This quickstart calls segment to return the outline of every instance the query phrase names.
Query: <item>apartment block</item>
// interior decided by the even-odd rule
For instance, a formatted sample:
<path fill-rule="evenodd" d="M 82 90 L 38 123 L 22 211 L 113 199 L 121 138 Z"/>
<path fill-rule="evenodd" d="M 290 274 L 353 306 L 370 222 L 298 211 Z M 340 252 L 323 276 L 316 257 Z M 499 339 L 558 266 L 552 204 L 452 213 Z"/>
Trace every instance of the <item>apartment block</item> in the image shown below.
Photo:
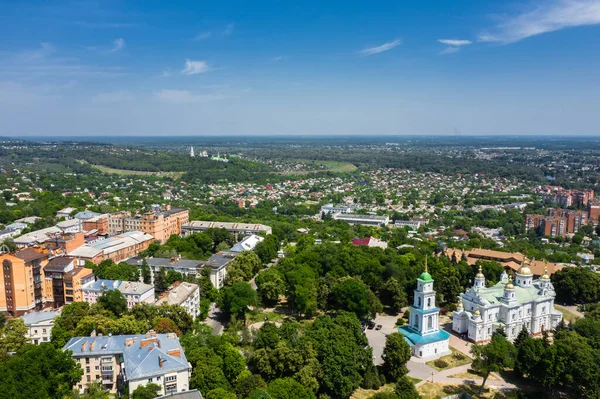
<path fill-rule="evenodd" d="M 76 387 L 80 392 L 84 392 L 88 385 L 95 381 L 101 381 L 102 385 L 113 394 L 121 393 L 127 388 L 130 393 L 140 386 L 152 383 L 160 386 L 159 395 L 167 395 L 187 391 L 189 387 L 189 381 L 191 373 L 191 366 L 187 360 L 183 349 L 177 336 L 173 333 L 165 334 L 159 334 L 151 331 L 144 335 L 132 335 L 104 336 L 100 334 L 87 337 L 77 337 L 70 339 L 63 349 L 72 351 L 72 357 L 76 360 L 83 370 L 83 376 L 81 381 Z"/>
<path fill-rule="evenodd" d="M 272 228 L 269 226 L 257 224 L 230 222 L 200 221 L 192 221 L 182 226 L 182 234 L 185 235 L 206 231 L 208 229 L 224 229 L 231 233 L 238 235 L 242 235 L 263 234 L 267 235 L 272 233 Z"/>
<path fill-rule="evenodd" d="M 541 233 L 544 235 L 555 237 L 556 236 L 565 236 L 567 233 L 567 218 L 560 216 L 553 216 L 535 215 L 527 214 L 525 217 L 525 226 L 526 230 L 533 229 L 540 229 Z"/>
<path fill-rule="evenodd" d="M 67 272 L 63 275 L 65 298 L 65 304 L 69 304 L 75 302 L 80 302 L 84 301 L 82 288 L 89 283 L 95 281 L 95 277 L 92 270 L 84 267 L 76 267 L 72 270 Z"/>
<path fill-rule="evenodd" d="M 43 311 L 41 312 L 34 312 L 23 315 L 24 323 L 27 329 L 26 338 L 29 343 L 36 345 L 46 342 L 50 342 L 51 334 L 54 324 L 54 319 L 61 313 L 56 311 Z"/>
<path fill-rule="evenodd" d="M 200 301 L 200 290 L 197 284 L 186 282 L 175 282 L 168 290 L 161 294 L 161 295 L 155 304 L 158 306 L 165 304 L 171 305 L 176 304 L 181 306 L 191 315 L 194 320 L 198 317 L 200 313 L 199 309 Z"/>
<path fill-rule="evenodd" d="M 119 290 L 121 293 L 127 301 L 128 310 L 138 303 L 146 303 L 150 304 L 154 303 L 154 286 L 152 285 L 136 282 L 100 279 L 100 280 L 90 282 L 81 287 L 84 301 L 92 305 L 97 302 L 99 297 L 107 290 Z"/>
<path fill-rule="evenodd" d="M 566 233 L 574 233 L 578 232 L 580 226 L 586 225 L 588 221 L 588 215 L 586 211 L 578 210 L 554 209 L 549 209 L 549 215 L 555 217 L 565 217 L 567 220 Z"/>
<path fill-rule="evenodd" d="M 0 311 L 4 312 L 7 316 L 18 317 L 34 309 L 41 309 L 45 306 L 49 296 L 45 290 L 43 273 L 42 269 L 48 263 L 48 254 L 30 248 L 11 254 L 4 254 L 0 256 L 0 263 L 2 266 L 2 273 L 0 273 Z"/>
<path fill-rule="evenodd" d="M 164 242 L 173 234 L 181 234 L 183 225 L 188 223 L 189 219 L 189 210 L 181 208 L 174 208 L 159 212 L 149 212 L 131 217 L 127 212 L 120 212 L 109 215 L 108 226 L 110 235 L 120 234 L 124 232 L 135 231 L 141 231 L 152 236 L 157 240 Z"/>
<path fill-rule="evenodd" d="M 83 245 L 68 253 L 69 256 L 74 257 L 78 259 L 78 265 L 83 266 L 87 260 L 97 265 L 104 260 L 109 259 L 117 263 L 121 261 L 135 256 L 140 252 L 146 249 L 155 240 L 152 235 L 138 231 L 130 231 L 102 240 L 97 241 Z"/>
<path fill-rule="evenodd" d="M 43 248 L 49 251 L 51 255 L 65 254 L 70 252 L 85 244 L 85 237 L 83 232 L 77 232 L 75 233 L 67 233 L 57 234 L 49 238 L 43 243 Z"/>

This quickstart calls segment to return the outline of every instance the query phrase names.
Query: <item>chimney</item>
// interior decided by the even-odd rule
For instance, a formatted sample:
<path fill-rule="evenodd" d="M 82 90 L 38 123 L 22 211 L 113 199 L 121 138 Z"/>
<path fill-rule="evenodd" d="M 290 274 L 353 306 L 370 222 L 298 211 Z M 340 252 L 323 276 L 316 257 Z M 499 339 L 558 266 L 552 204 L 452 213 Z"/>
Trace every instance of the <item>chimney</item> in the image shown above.
<path fill-rule="evenodd" d="M 83 342 L 81 346 L 81 352 L 85 352 L 87 345 L 88 341 L 87 343 L 87 340 Z"/>
<path fill-rule="evenodd" d="M 90 337 L 96 337 L 96 330 L 93 330 L 90 335 Z"/>
<path fill-rule="evenodd" d="M 179 348 L 176 349 L 172 349 L 168 350 L 167 354 L 171 356 L 181 357 L 181 352 Z"/>
<path fill-rule="evenodd" d="M 89 350 L 91 353 L 94 349 L 96 341 L 94 339 L 90 345 Z"/>
<path fill-rule="evenodd" d="M 163 366 L 163 360 L 161 356 L 159 354 L 158 359 L 159 363 L 159 367 L 162 368 Z"/>

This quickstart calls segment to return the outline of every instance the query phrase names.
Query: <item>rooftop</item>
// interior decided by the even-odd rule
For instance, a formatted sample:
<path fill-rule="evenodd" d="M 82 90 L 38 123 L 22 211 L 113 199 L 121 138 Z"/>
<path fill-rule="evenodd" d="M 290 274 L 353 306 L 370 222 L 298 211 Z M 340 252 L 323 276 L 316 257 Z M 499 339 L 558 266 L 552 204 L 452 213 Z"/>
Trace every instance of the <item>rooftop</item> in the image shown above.
<path fill-rule="evenodd" d="M 66 256 L 62 256 L 60 257 L 56 257 L 51 259 L 48 264 L 44 268 L 44 272 L 64 272 L 66 268 L 73 265 L 75 258 L 70 257 Z"/>
<path fill-rule="evenodd" d="M 56 316 L 61 313 L 58 311 L 44 311 L 40 312 L 36 312 L 28 313 L 23 315 L 24 325 L 29 326 L 42 322 L 53 320 Z"/>
<path fill-rule="evenodd" d="M 189 370 L 189 365 L 178 338 L 175 334 L 165 334 L 147 333 L 149 334 L 87 337 L 74 337 L 62 349 L 73 351 L 73 357 L 81 357 L 123 354 L 125 372 L 128 380 L 136 380 L 183 370 Z"/>
<path fill-rule="evenodd" d="M 25 249 L 15 253 L 16 257 L 21 259 L 25 262 L 27 263 L 40 259 L 48 258 L 48 254 L 41 252 L 34 250 L 36 249 L 30 248 L 26 248 L 28 249 Z"/>
<path fill-rule="evenodd" d="M 398 327 L 398 331 L 403 334 L 408 343 L 412 346 L 417 343 L 422 344 L 432 343 L 449 339 L 450 334 L 443 330 L 440 330 L 436 333 L 420 335 L 418 331 L 414 329 L 409 326 Z"/>
<path fill-rule="evenodd" d="M 180 304 L 184 302 L 187 298 L 194 294 L 195 291 L 199 289 L 199 285 L 187 282 L 175 282 L 172 288 L 166 292 L 163 293 L 156 302 L 155 305 L 161 305 L 164 303 L 171 305 L 174 304 Z"/>
<path fill-rule="evenodd" d="M 225 266 L 234 259 L 237 253 L 230 252 L 224 251 L 220 251 L 209 258 L 205 263 L 205 265 L 209 266 L 214 269 L 220 269 Z"/>

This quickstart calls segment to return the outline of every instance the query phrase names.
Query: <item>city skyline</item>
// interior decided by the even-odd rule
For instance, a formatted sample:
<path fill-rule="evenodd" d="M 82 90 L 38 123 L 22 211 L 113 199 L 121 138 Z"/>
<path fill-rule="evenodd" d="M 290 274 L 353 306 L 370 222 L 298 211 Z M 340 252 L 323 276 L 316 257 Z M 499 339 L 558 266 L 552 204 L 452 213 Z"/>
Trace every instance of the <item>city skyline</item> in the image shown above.
<path fill-rule="evenodd" d="M 594 117 L 600 83 L 597 73 L 600 45 L 594 39 L 600 30 L 600 0 L 560 0 L 556 1 L 488 1 L 480 2 L 399 4 L 391 1 L 362 4 L 304 2 L 300 5 L 263 2 L 249 6 L 237 1 L 226 4 L 190 3 L 180 5 L 83 1 L 4 3 L 0 31 L 5 39 L 0 47 L 0 117 L 4 121 L 0 136 L 24 137 L 50 135 L 73 136 L 122 135 L 284 135 L 288 134 L 467 135 L 597 135 Z"/>

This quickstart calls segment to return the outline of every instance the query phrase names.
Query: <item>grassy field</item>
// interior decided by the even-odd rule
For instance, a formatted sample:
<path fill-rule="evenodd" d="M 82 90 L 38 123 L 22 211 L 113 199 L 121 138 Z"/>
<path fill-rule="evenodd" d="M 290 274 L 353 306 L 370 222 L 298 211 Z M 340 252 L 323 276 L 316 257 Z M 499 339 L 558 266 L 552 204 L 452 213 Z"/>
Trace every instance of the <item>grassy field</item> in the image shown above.
<path fill-rule="evenodd" d="M 104 173 L 112 174 L 125 175 L 135 175 L 146 176 L 151 175 L 156 176 L 176 178 L 180 178 L 184 172 L 161 172 L 141 171 L 118 169 L 110 168 L 105 166 L 99 165 L 90 165 L 94 168 Z"/>
<path fill-rule="evenodd" d="M 560 311 L 563 315 L 563 320 L 568 323 L 576 321 L 579 317 L 579 316 L 567 309 L 562 306 L 558 305 L 555 305 L 555 308 Z"/>
<path fill-rule="evenodd" d="M 433 368 L 439 371 L 460 366 L 471 363 L 472 359 L 455 350 L 454 348 L 450 348 L 452 352 L 451 354 L 442 357 L 438 360 L 444 360 L 449 366 L 441 368 L 435 365 L 435 360 L 430 361 L 426 363 L 428 366 Z M 455 357 L 456 352 L 462 354 L 462 360 Z"/>
<path fill-rule="evenodd" d="M 482 376 L 471 369 L 470 369 L 465 372 L 458 373 L 453 375 L 449 376 L 449 378 L 472 379 L 481 379 L 482 381 L 483 377 Z M 498 380 L 498 378 L 492 374 L 488 375 L 488 380 Z"/>
<path fill-rule="evenodd" d="M 358 168 L 354 165 L 352 163 L 336 161 L 316 160 L 306 160 L 296 160 L 297 163 L 302 164 L 321 166 L 325 166 L 325 169 L 311 170 L 300 171 L 290 172 L 275 172 L 275 173 L 284 175 L 289 174 L 293 174 L 302 175 L 314 173 L 331 172 L 337 173 L 350 172 L 357 170 Z"/>
<path fill-rule="evenodd" d="M 350 398 L 353 399 L 367 399 L 371 397 L 377 393 L 386 392 L 392 393 L 395 388 L 395 384 L 390 383 L 383 386 L 377 390 L 358 388 L 357 391 L 356 389 Z"/>
<path fill-rule="evenodd" d="M 418 393 L 420 394 L 422 399 L 436 399 L 455 394 L 461 393 L 465 393 L 469 395 L 474 399 L 487 399 L 491 398 L 498 399 L 504 399 L 510 397 L 511 391 L 501 391 L 493 389 L 485 388 L 481 396 L 478 394 L 479 388 L 478 384 L 474 386 L 464 385 L 453 385 L 438 383 L 431 383 L 429 382 L 417 388 Z"/>

